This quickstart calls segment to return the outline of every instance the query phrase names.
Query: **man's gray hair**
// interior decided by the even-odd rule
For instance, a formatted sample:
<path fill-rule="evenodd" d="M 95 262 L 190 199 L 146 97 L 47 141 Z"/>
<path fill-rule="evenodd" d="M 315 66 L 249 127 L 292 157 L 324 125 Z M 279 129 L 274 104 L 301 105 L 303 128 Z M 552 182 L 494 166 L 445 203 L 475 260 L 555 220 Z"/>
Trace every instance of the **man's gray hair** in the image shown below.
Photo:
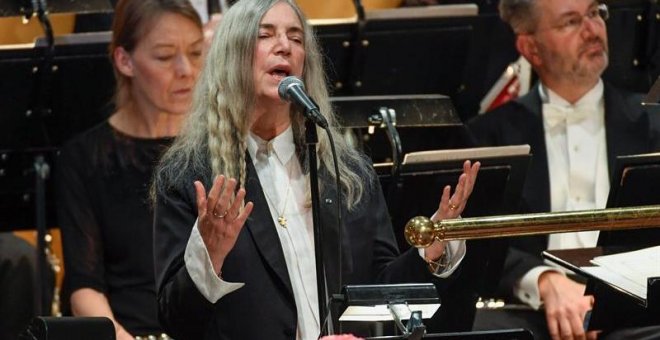
<path fill-rule="evenodd" d="M 501 0 L 499 4 L 499 11 L 501 19 L 510 25 L 516 34 L 525 33 L 531 33 L 534 31 L 538 13 L 536 12 L 537 0 Z"/>

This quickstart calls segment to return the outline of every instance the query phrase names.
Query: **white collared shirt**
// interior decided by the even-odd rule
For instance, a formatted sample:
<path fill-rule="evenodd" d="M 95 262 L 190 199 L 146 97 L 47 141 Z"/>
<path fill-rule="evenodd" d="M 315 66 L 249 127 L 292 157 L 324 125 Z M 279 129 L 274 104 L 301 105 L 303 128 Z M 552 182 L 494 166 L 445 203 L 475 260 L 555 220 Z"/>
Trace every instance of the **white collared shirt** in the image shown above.
<path fill-rule="evenodd" d="M 550 184 L 551 211 L 569 211 L 599 209 L 605 207 L 609 189 L 606 137 L 604 116 L 605 112 L 603 92 L 604 87 L 601 79 L 598 84 L 573 105 L 543 86 L 538 87 L 543 101 L 544 126 Z M 538 278 L 544 272 L 550 270 L 565 272 L 562 268 L 555 266 L 544 266 L 535 268 L 526 273 L 514 290 L 514 294 L 524 302 L 535 308 L 539 308 L 541 304 L 538 288 Z M 593 247 L 597 245 L 598 231 L 552 234 L 549 236 L 548 249 L 563 249 Z M 568 115 L 575 114 L 585 115 L 578 121 L 569 119 L 556 125 L 546 117 L 547 112 L 554 109 L 567 111 Z"/>
<path fill-rule="evenodd" d="M 247 140 L 248 151 L 252 159 L 271 213 L 279 238 L 287 265 L 288 274 L 291 282 L 298 316 L 297 339 L 317 339 L 320 332 L 318 297 L 316 274 L 315 253 L 312 210 L 307 203 L 308 177 L 304 175 L 295 152 L 292 129 L 290 125 L 284 132 L 268 142 L 251 133 Z M 280 225 L 278 217 L 284 217 L 286 221 L 286 227 Z"/>

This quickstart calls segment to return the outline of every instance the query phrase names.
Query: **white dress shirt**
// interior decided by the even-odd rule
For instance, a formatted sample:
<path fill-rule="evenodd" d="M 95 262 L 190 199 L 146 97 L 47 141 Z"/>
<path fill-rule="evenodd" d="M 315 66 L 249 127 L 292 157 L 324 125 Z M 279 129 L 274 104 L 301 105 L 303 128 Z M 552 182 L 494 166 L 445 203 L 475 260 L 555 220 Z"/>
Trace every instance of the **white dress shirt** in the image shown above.
<path fill-rule="evenodd" d="M 297 331 L 297 339 L 309 340 L 317 339 L 320 332 L 318 297 L 316 286 L 316 273 L 312 213 L 311 208 L 308 203 L 308 177 L 304 175 L 295 152 L 292 128 L 288 129 L 270 141 L 266 141 L 251 133 L 247 139 L 247 148 L 252 159 L 269 207 L 282 247 L 294 295 L 298 318 Z M 196 221 L 186 248 L 184 257 L 187 270 L 200 293 L 211 302 L 215 303 L 224 296 L 242 287 L 244 283 L 230 283 L 215 275 L 210 259 L 198 229 Z M 466 249 L 464 241 L 450 241 L 446 248 L 449 264 L 446 268 L 442 268 L 434 275 L 445 278 L 455 271 L 465 255 Z M 278 219 L 281 215 L 286 218 L 286 227 L 281 226 Z M 420 256 L 424 257 L 424 252 L 420 250 Z"/>
<path fill-rule="evenodd" d="M 298 318 L 297 339 L 317 339 L 320 332 L 318 297 L 316 277 L 315 254 L 312 211 L 307 201 L 308 184 L 308 177 L 303 174 L 298 159 L 295 155 L 295 148 L 291 126 L 287 130 L 270 141 L 266 141 L 253 134 L 248 135 L 248 151 L 253 160 L 259 179 L 265 194 L 283 251 L 294 295 Z M 281 226 L 278 220 L 280 216 L 286 218 L 286 227 Z"/>
<path fill-rule="evenodd" d="M 543 86 L 538 86 L 543 103 L 543 117 L 550 184 L 551 211 L 569 211 L 599 209 L 605 207 L 609 190 L 609 185 L 606 140 L 605 135 L 603 85 L 602 80 L 573 105 Z M 551 270 L 566 273 L 561 267 L 550 265 L 534 268 L 525 274 L 514 290 L 514 294 L 524 302 L 535 308 L 541 307 L 538 285 L 539 276 L 544 272 Z M 552 234 L 549 237 L 548 249 L 563 249 L 593 247 L 597 245 L 598 231 Z"/>

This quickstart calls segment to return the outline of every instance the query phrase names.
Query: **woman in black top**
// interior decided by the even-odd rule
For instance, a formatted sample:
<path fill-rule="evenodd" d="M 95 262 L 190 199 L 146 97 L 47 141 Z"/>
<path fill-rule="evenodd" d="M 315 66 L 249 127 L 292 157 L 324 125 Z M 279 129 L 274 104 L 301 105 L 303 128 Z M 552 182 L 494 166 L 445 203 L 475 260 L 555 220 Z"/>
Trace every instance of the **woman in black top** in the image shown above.
<path fill-rule="evenodd" d="M 65 300 L 70 299 L 72 313 L 77 316 L 106 316 L 114 321 L 118 339 L 132 339 L 136 336 L 162 333 L 157 316 L 153 267 L 152 216 L 148 201 L 148 187 L 153 169 L 160 155 L 178 132 L 191 101 L 192 90 L 198 75 L 202 57 L 203 42 L 202 25 L 197 13 L 187 0 L 122 0 L 117 4 L 110 52 L 117 81 L 116 110 L 108 120 L 75 138 L 63 147 L 57 167 L 57 187 L 59 222 L 63 236 L 65 268 Z"/>

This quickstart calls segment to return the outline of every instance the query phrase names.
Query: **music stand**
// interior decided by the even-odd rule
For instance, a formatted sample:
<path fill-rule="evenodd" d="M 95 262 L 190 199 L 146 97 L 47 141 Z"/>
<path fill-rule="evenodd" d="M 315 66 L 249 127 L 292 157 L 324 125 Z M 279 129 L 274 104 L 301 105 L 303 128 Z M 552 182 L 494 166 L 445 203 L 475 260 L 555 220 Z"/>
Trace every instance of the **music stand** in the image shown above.
<path fill-rule="evenodd" d="M 468 332 L 454 332 L 444 333 L 426 334 L 421 338 L 426 339 L 462 340 L 534 340 L 534 336 L 529 330 L 523 329 L 502 329 L 500 330 L 474 331 Z M 383 336 L 379 337 L 368 337 L 367 340 L 403 340 L 408 338 L 401 336 Z"/>
<path fill-rule="evenodd" d="M 342 126 L 353 129 L 359 133 L 361 129 L 368 129 L 366 136 L 357 139 L 360 146 L 365 149 L 364 141 L 372 136 L 377 128 L 384 128 L 390 147 L 390 154 L 393 165 L 391 170 L 394 177 L 398 173 L 403 157 L 403 153 L 408 151 L 402 140 L 399 128 L 432 127 L 461 127 L 461 122 L 448 96 L 433 94 L 431 95 L 405 95 L 383 96 L 361 96 L 335 97 L 331 98 L 332 105 L 340 117 Z"/>
<path fill-rule="evenodd" d="M 40 47 L 0 50 L 0 73 L 5 78 L 0 84 L 0 106 L 3 110 L 0 119 L 0 230 L 31 229 L 36 226 L 35 216 L 28 209 L 35 204 L 35 191 L 32 181 L 34 159 L 41 155 L 46 163 L 52 165 L 59 146 L 74 135 L 102 121 L 112 109 L 110 103 L 114 90 L 114 78 L 111 65 L 107 56 L 108 34 L 84 34 L 56 39 L 56 53 L 53 60 L 53 68 L 47 71 L 52 73 L 51 83 L 52 87 L 50 99 L 47 103 L 48 113 L 40 116 L 35 109 L 36 91 L 39 86 L 39 76 L 34 73 L 38 63 L 31 58 Z M 51 195 L 53 190 L 51 181 L 46 182 L 47 207 L 46 223 L 49 227 L 55 225 L 55 215 Z"/>
<path fill-rule="evenodd" d="M 473 18 L 477 18 L 478 8 L 473 4 L 463 4 L 367 11 L 354 18 L 339 20 L 312 21 L 323 51 L 325 69 L 332 87 L 333 96 L 361 95 L 376 95 L 427 94 L 440 93 L 452 96 L 461 91 L 463 75 L 474 27 Z"/>
<path fill-rule="evenodd" d="M 85 340 L 89 339 L 106 340 L 114 340 L 116 336 L 115 332 L 114 325 L 110 319 L 106 317 L 34 317 L 25 331 L 19 335 L 19 340 Z"/>
<path fill-rule="evenodd" d="M 619 156 L 615 159 L 613 176 L 611 182 L 607 204 L 607 208 L 638 206 L 660 204 L 660 182 L 656 179 L 660 178 L 660 153 Z M 618 231 L 604 231 L 600 233 L 598 245 L 611 247 L 616 246 L 624 246 L 630 251 L 632 247 L 639 248 L 660 244 L 659 238 L 660 229 L 653 228 L 649 229 Z"/>
<path fill-rule="evenodd" d="M 598 256 L 616 254 L 623 251 L 623 247 L 596 247 L 588 248 L 553 250 L 544 251 L 543 255 L 546 259 L 572 271 L 577 274 L 588 279 L 586 294 L 595 296 L 595 302 L 590 312 L 585 317 L 585 327 L 590 330 L 602 330 L 607 331 L 620 328 L 641 327 L 655 325 L 660 325 L 660 278 L 656 277 L 647 278 L 647 297 L 643 298 L 625 288 L 617 279 L 610 279 L 611 275 L 601 276 L 592 263 L 591 260 Z"/>
<path fill-rule="evenodd" d="M 611 327 L 615 325 L 627 326 L 660 324 L 660 280 L 649 278 L 647 285 L 647 301 L 639 301 L 595 279 L 591 280 L 588 288 L 597 296 L 597 302 L 591 317 L 590 327 L 596 328 Z M 657 179 L 660 178 L 660 153 L 620 156 L 615 159 L 614 173 L 611 184 L 607 207 L 624 207 L 660 204 L 660 184 Z M 657 228 L 620 231 L 602 231 L 599 236 L 598 244 L 605 252 L 614 253 L 633 250 L 660 244 L 660 226 Z M 647 98 L 660 95 L 660 83 L 656 82 Z M 656 105 L 660 97 L 651 98 Z"/>
<path fill-rule="evenodd" d="M 444 95 L 434 94 L 426 95 L 400 95 L 378 96 L 359 96 L 331 97 L 331 103 L 342 120 L 342 126 L 349 128 L 366 128 L 372 126 L 378 126 L 382 123 L 377 112 L 380 107 L 384 107 L 394 110 L 396 114 L 394 123 L 398 127 L 423 127 L 446 126 L 458 126 L 462 124 L 452 103 L 450 98 Z"/>
<path fill-rule="evenodd" d="M 655 325 L 660 324 L 660 278 L 649 278 L 647 285 L 647 299 L 642 299 L 609 282 L 605 281 L 581 267 L 594 266 L 589 261 L 597 256 L 619 253 L 660 244 L 660 228 L 610 231 L 600 231 L 597 248 L 544 251 L 544 257 L 589 279 L 587 287 L 587 294 L 592 294 L 597 298 L 588 321 L 588 329 L 606 329 Z M 660 184 L 657 180 L 660 176 L 660 153 L 619 156 L 615 159 L 613 175 L 610 186 L 607 208 L 638 206 L 660 204 Z"/>
<path fill-rule="evenodd" d="M 0 71 L 5 79 L 0 84 L 0 105 L 3 111 L 0 117 L 0 180 L 4 185 L 0 186 L 0 230 L 37 229 L 37 251 L 38 276 L 36 297 L 40 302 L 37 311 L 39 315 L 49 309 L 41 284 L 46 276 L 45 241 L 46 229 L 56 225 L 52 195 L 53 189 L 52 181 L 48 180 L 52 164 L 59 146 L 73 135 L 99 122 L 104 118 L 103 109 L 108 108 L 114 89 L 114 78 L 107 54 L 107 38 L 78 41 L 74 38 L 46 39 L 46 45 L 38 43 L 34 48 L 20 48 L 0 49 Z"/>
<path fill-rule="evenodd" d="M 350 77 L 348 81 L 352 95 L 421 94 L 441 93 L 452 96 L 459 91 L 471 40 L 472 26 L 457 17 L 428 17 L 394 16 L 369 20 L 369 15 L 356 32 Z M 423 12 L 427 9 L 417 9 Z"/>
<path fill-rule="evenodd" d="M 528 330 L 520 329 L 509 329 L 489 331 L 442 333 L 433 334 L 428 332 L 421 319 L 428 319 L 434 314 L 440 305 L 440 301 L 435 286 L 430 283 L 413 283 L 411 284 L 352 285 L 344 286 L 342 290 L 343 311 L 339 321 L 394 321 L 401 335 L 397 336 L 382 336 L 367 338 L 372 340 L 395 339 L 417 340 L 424 339 L 470 339 L 477 340 L 481 339 L 498 340 L 533 340 L 533 335 Z M 407 319 L 406 325 L 402 322 Z"/>
<path fill-rule="evenodd" d="M 48 0 L 46 7 L 47 12 L 52 13 L 67 13 L 71 12 L 76 13 L 82 13 L 105 12 L 113 11 L 113 7 L 108 0 Z M 31 16 L 33 9 L 31 0 L 8 0 L 0 2 L 0 17 L 19 16 Z"/>
<path fill-rule="evenodd" d="M 403 250 L 410 248 L 405 239 L 403 230 L 406 223 L 411 217 L 420 215 L 427 216 L 436 211 L 443 188 L 447 185 L 454 187 L 462 171 L 462 166 L 465 159 L 481 162 L 482 166 L 466 209 L 462 215 L 468 217 L 506 214 L 517 211 L 531 155 L 527 154 L 495 157 L 471 157 L 466 151 L 460 160 L 452 160 L 414 164 L 404 164 L 397 180 L 392 178 L 388 164 L 375 166 L 387 201 L 399 248 Z M 508 243 L 508 239 L 496 239 L 492 240 L 469 240 L 467 246 L 469 250 L 464 258 L 455 284 L 449 290 L 453 294 L 443 295 L 443 306 L 438 313 L 438 318 L 426 323 L 430 329 L 444 331 L 466 330 L 471 328 L 471 324 L 466 324 L 464 320 L 471 320 L 474 316 L 475 310 L 464 307 L 476 304 L 476 296 L 493 296 L 502 270 Z M 450 320 L 447 325 L 439 321 L 444 319 Z"/>
<path fill-rule="evenodd" d="M 426 332 L 426 327 L 423 323 L 423 319 L 428 319 L 434 314 L 440 306 L 440 300 L 435 286 L 431 283 L 409 283 L 406 284 L 345 285 L 342 289 L 342 311 L 339 321 L 393 321 L 401 333 L 408 339 L 421 339 Z"/>
<path fill-rule="evenodd" d="M 397 207 L 390 214 L 394 225 L 401 228 L 414 216 L 424 216 L 435 211 L 443 189 L 447 185 L 454 186 L 463 170 L 462 166 L 465 159 L 481 162 L 481 168 L 471 196 L 463 215 L 467 217 L 497 215 L 515 212 L 518 206 L 531 155 L 527 154 L 519 154 L 495 157 L 487 156 L 479 156 L 473 157 L 466 151 L 459 159 L 443 161 L 403 164 L 397 181 L 393 181 L 389 164 L 379 164 L 375 165 L 384 192 L 388 193 L 394 187 L 396 195 L 388 195 L 388 206 Z M 402 231 L 396 233 L 401 248 L 408 248 Z M 497 150 L 498 147 L 485 149 Z"/>

